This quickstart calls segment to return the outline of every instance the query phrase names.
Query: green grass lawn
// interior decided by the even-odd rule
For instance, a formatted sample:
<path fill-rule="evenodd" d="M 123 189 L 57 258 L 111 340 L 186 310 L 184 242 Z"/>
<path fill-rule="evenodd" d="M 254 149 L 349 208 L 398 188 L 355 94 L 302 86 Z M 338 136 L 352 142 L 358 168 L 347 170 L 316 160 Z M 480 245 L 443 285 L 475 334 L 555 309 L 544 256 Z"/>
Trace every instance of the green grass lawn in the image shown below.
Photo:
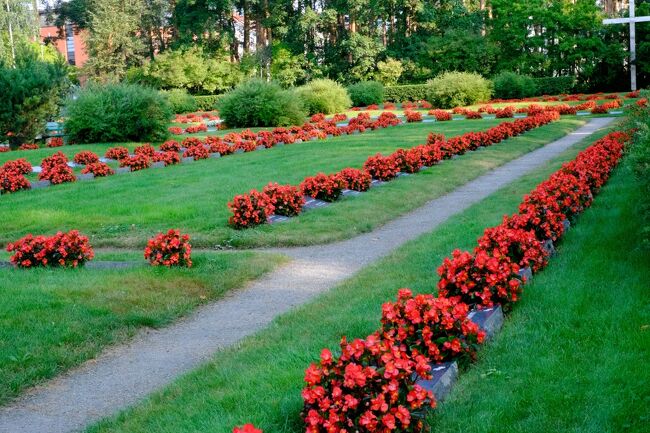
<path fill-rule="evenodd" d="M 470 153 L 414 176 L 410 176 L 377 188 L 362 196 L 345 199 L 329 207 L 306 213 L 289 222 L 242 231 L 233 230 L 226 225 L 230 213 L 226 205 L 237 194 L 256 188 L 260 189 L 270 181 L 297 184 L 305 177 L 320 172 L 334 172 L 348 166 L 360 167 L 369 155 L 379 152 L 388 153 L 400 147 L 410 147 L 424 142 L 428 133 L 432 131 L 452 136 L 469 131 L 484 130 L 501 122 L 496 119 L 425 124 L 413 124 L 362 134 L 293 145 L 158 169 L 153 169 L 86 182 L 59 185 L 44 189 L 1 196 L 0 218 L 3 222 L 0 243 L 12 241 L 28 233 L 44 233 L 75 228 L 90 236 L 94 246 L 142 247 L 147 239 L 157 232 L 175 227 L 191 234 L 195 246 L 208 247 L 227 245 L 242 247 L 309 244 L 345 238 L 368 231 L 504 163 L 563 136 L 583 123 L 584 119 L 563 119 L 499 144 Z"/>
<path fill-rule="evenodd" d="M 600 426 L 613 426 L 621 432 L 626 424 L 639 426 L 638 406 L 648 402 L 649 377 L 643 361 L 648 359 L 648 310 L 641 293 L 647 284 L 648 262 L 635 249 L 634 200 L 638 192 L 627 170 L 618 170 L 591 208 L 581 218 L 560 247 L 560 254 L 534 283 L 525 289 L 522 301 L 493 345 L 483 350 L 479 363 L 463 376 L 460 385 L 434 422 L 443 431 L 481 430 L 481 422 L 488 422 L 488 431 L 562 431 L 601 432 Z M 410 287 L 416 292 L 435 292 L 437 266 L 455 248 L 471 249 L 485 228 L 500 223 L 502 214 L 514 212 L 523 195 L 596 138 L 592 136 L 551 163 L 482 201 L 432 232 L 409 243 L 381 261 L 308 304 L 276 319 L 272 325 L 233 348 L 217 353 L 212 362 L 183 377 L 135 407 L 87 429 L 93 433 L 171 432 L 176 433 L 204 431 L 229 433 L 235 425 L 252 422 L 266 432 L 303 432 L 300 416 L 304 368 L 317 359 L 323 346 L 334 350 L 342 334 L 352 338 L 366 336 L 378 327 L 382 302 L 394 298 L 399 287 Z M 561 399 L 560 420 L 549 410 L 557 407 Z M 490 411 L 478 411 L 477 401 L 490 406 Z"/>
<path fill-rule="evenodd" d="M 144 327 L 162 327 L 201 304 L 221 297 L 224 293 L 260 276 L 284 260 L 281 256 L 248 252 L 227 253 L 197 253 L 193 255 L 194 266 L 190 269 L 167 269 L 148 266 L 140 253 L 98 254 L 97 260 L 141 260 L 141 264 L 134 268 L 114 270 L 82 269 L 20 269 L 0 268 L 0 404 L 15 396 L 24 388 L 53 377 L 65 370 L 93 357 L 107 345 L 123 341 Z"/>

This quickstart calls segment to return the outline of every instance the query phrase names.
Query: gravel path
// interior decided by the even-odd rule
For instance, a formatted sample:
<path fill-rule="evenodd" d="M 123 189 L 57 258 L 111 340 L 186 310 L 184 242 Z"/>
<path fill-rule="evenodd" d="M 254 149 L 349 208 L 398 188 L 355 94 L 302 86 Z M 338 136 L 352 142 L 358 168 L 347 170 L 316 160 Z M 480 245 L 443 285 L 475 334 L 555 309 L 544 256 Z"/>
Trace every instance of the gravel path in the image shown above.
<path fill-rule="evenodd" d="M 290 255 L 294 260 L 249 285 L 208 306 L 203 307 L 187 318 L 161 330 L 149 330 L 140 334 L 128 344 L 109 349 L 99 357 L 60 377 L 30 391 L 9 406 L 0 409 L 0 433 L 64 433 L 81 430 L 87 425 L 137 402 L 182 374 L 209 360 L 216 351 L 235 343 L 269 324 L 275 317 L 309 300 L 394 250 L 406 242 L 434 229 L 448 219 L 555 157 L 590 134 L 612 122 L 614 118 L 596 118 L 569 135 L 508 163 L 423 206 L 369 233 L 344 241 L 327 245 L 274 250 Z"/>

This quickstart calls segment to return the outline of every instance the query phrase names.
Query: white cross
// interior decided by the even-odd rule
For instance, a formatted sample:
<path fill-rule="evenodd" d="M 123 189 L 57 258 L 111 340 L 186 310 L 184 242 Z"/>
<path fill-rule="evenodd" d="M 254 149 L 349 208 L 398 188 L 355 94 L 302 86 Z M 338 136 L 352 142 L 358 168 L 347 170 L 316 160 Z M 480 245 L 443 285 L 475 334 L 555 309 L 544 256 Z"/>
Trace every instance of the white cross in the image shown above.
<path fill-rule="evenodd" d="M 603 24 L 629 24 L 630 28 L 630 67 L 631 89 L 633 91 L 637 90 L 636 75 L 636 61 L 635 24 L 638 22 L 646 22 L 650 21 L 650 16 L 640 17 L 635 17 L 635 5 L 634 0 L 629 0 L 629 18 L 607 19 L 603 20 Z"/>

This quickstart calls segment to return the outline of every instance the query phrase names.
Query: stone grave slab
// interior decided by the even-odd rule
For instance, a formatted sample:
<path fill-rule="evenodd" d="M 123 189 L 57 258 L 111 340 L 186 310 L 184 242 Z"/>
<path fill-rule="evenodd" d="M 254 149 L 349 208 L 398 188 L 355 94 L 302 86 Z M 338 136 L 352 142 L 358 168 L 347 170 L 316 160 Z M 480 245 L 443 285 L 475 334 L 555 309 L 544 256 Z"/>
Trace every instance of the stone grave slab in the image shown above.
<path fill-rule="evenodd" d="M 235 154 L 239 154 L 244 153 L 244 150 L 240 148 L 236 149 L 234 152 Z"/>
<path fill-rule="evenodd" d="M 401 172 L 400 171 L 397 175 L 397 177 L 406 177 L 411 175 L 411 173 Z"/>
<path fill-rule="evenodd" d="M 548 239 L 543 242 L 542 248 L 547 252 L 549 256 L 551 256 L 555 255 L 556 251 L 553 241 L 550 239 Z"/>
<path fill-rule="evenodd" d="M 428 380 L 420 378 L 415 382 L 424 388 L 424 389 L 433 393 L 437 401 L 443 401 L 449 394 L 458 377 L 458 367 L 456 362 L 446 362 L 448 363 L 430 364 L 432 378 Z"/>
<path fill-rule="evenodd" d="M 178 150 L 182 153 L 183 153 L 188 149 L 185 147 L 180 147 L 180 150 Z"/>
<path fill-rule="evenodd" d="M 502 326 L 504 321 L 504 317 L 502 309 L 500 305 L 491 308 L 477 309 L 472 310 L 468 315 L 468 318 L 479 326 L 486 334 L 486 339 L 491 339 L 499 330 Z"/>
<path fill-rule="evenodd" d="M 260 145 L 255 148 L 255 149 L 259 151 L 260 150 L 265 150 L 266 148 L 265 146 L 261 145 Z"/>
<path fill-rule="evenodd" d="M 131 171 L 129 167 L 119 167 L 115 170 L 116 174 L 123 174 L 128 173 Z"/>
<path fill-rule="evenodd" d="M 268 217 L 267 221 L 271 224 L 285 222 L 290 220 L 290 217 L 289 217 L 283 215 L 279 215 L 273 214 Z"/>
<path fill-rule="evenodd" d="M 579 116 L 585 116 L 591 114 L 590 112 L 586 112 L 582 111 L 583 112 L 577 112 L 576 114 Z"/>
<path fill-rule="evenodd" d="M 100 162 L 107 163 L 114 162 L 115 160 L 109 158 L 101 157 L 99 159 Z"/>
<path fill-rule="evenodd" d="M 295 143 L 301 143 L 304 141 L 301 139 L 297 139 L 296 138 Z"/>
<path fill-rule="evenodd" d="M 93 180 L 94 178 L 95 177 L 93 173 L 84 173 L 86 174 L 81 174 L 77 175 L 77 179 L 81 181 L 84 181 Z"/>
<path fill-rule="evenodd" d="M 38 189 L 47 187 L 51 185 L 51 182 L 48 180 L 38 180 L 40 181 L 31 182 L 31 188 L 34 189 Z"/>
<path fill-rule="evenodd" d="M 564 219 L 562 222 L 563 228 L 565 232 L 569 230 L 571 226 L 570 221 L 568 219 Z"/>
<path fill-rule="evenodd" d="M 165 163 L 163 161 L 159 161 L 151 164 L 151 167 L 154 168 L 161 168 L 165 167 Z"/>
<path fill-rule="evenodd" d="M 42 167 L 40 166 L 33 166 L 32 168 L 32 172 L 35 173 L 41 173 L 42 171 Z"/>
<path fill-rule="evenodd" d="M 214 153 L 210 153 L 210 158 L 220 158 L 221 156 L 222 155 L 218 152 L 212 152 Z"/>
<path fill-rule="evenodd" d="M 194 162 L 194 158 L 192 157 L 183 157 L 181 161 L 183 163 L 192 163 Z"/>
<path fill-rule="evenodd" d="M 520 268 L 518 272 L 519 277 L 523 280 L 524 284 L 529 284 L 532 280 L 533 276 L 532 269 L 529 267 L 523 267 L 525 268 Z"/>
<path fill-rule="evenodd" d="M 376 186 L 380 186 L 386 184 L 387 182 L 376 179 L 372 179 L 371 183 L 371 187 Z"/>
<path fill-rule="evenodd" d="M 426 118 L 422 120 L 422 123 L 432 123 L 436 122 L 436 119 L 434 118 Z"/>
<path fill-rule="evenodd" d="M 91 261 L 86 263 L 85 263 L 84 267 L 91 269 L 123 269 L 132 268 L 138 266 L 141 262 L 129 261 Z"/>
<path fill-rule="evenodd" d="M 315 199 L 312 197 L 308 196 L 304 196 L 305 203 L 303 207 L 306 210 L 318 208 L 321 208 L 329 205 L 331 203 L 321 200 Z"/>
<path fill-rule="evenodd" d="M 352 190 L 348 189 L 344 189 L 342 190 L 342 194 L 344 197 L 351 196 L 357 196 L 363 193 L 360 191 Z"/>
<path fill-rule="evenodd" d="M 275 143 L 274 146 L 279 147 L 284 146 L 285 144 L 284 142 L 280 141 L 279 141 Z"/>
<path fill-rule="evenodd" d="M 623 114 L 623 111 L 621 110 L 613 110 L 608 112 L 610 113 L 608 114 L 615 114 L 613 115 Z"/>

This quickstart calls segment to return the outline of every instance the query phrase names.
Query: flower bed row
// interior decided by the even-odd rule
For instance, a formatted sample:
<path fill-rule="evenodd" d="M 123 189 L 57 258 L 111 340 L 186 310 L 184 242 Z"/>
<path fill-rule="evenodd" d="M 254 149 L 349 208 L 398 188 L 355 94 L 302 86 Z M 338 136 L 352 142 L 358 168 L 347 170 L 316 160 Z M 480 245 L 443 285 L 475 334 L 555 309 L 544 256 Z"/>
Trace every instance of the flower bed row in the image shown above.
<path fill-rule="evenodd" d="M 180 143 L 174 140 L 167 141 L 160 145 L 158 150 L 148 143 L 136 147 L 132 156 L 126 147 L 119 146 L 109 148 L 104 155 L 106 159 L 118 161 L 119 167 L 131 171 L 137 171 L 149 168 L 155 165 L 166 166 L 181 163 L 181 157 L 197 160 L 269 148 L 279 145 L 297 143 L 346 134 L 362 133 L 371 130 L 399 125 L 401 121 L 392 113 L 383 113 L 374 121 L 367 113 L 361 113 L 356 117 L 351 119 L 347 126 L 337 127 L 335 121 L 343 119 L 339 116 L 326 121 L 322 115 L 312 117 L 312 122 L 299 126 L 287 128 L 276 128 L 271 131 L 261 131 L 257 133 L 247 130 L 237 133 L 230 133 L 223 137 L 209 136 L 202 140 L 195 137 L 187 137 Z M 11 193 L 32 188 L 26 175 L 32 172 L 32 166 L 23 158 L 13 161 L 9 161 L 0 168 L 0 193 Z M 67 156 L 60 151 L 44 159 L 41 164 L 42 169 L 38 176 L 39 181 L 48 181 L 50 185 L 76 181 L 77 177 L 69 166 Z M 89 151 L 83 151 L 76 154 L 73 159 L 73 163 L 86 166 L 81 170 L 81 175 L 93 175 L 90 177 L 101 177 L 113 175 L 115 171 L 96 154 Z"/>
<path fill-rule="evenodd" d="M 385 432 L 392 431 L 419 432 L 423 430 L 424 407 L 435 407 L 435 396 L 418 385 L 419 380 L 430 377 L 432 364 L 452 360 L 473 359 L 477 348 L 486 335 L 469 318 L 470 305 L 480 308 L 500 303 L 509 307 L 519 299 L 523 279 L 517 272 L 520 267 L 531 267 L 535 273 L 546 266 L 549 254 L 543 247 L 548 238 L 558 240 L 564 232 L 563 220 L 573 219 L 589 205 L 622 157 L 625 145 L 631 137 L 627 133 L 615 132 L 597 141 L 526 195 L 517 214 L 504 218 L 502 225 L 486 229 L 473 253 L 456 251 L 439 266 L 438 298 L 428 293 L 415 296 L 407 289 L 399 289 L 397 301 L 383 304 L 380 328 L 368 337 L 349 342 L 343 337 L 338 354 L 324 348 L 318 363 L 311 364 L 305 372 L 305 387 L 302 392 L 304 407 L 302 414 L 306 433 L 317 433 L 351 431 L 368 432 Z"/>
<path fill-rule="evenodd" d="M 461 358 L 472 358 L 484 335 L 468 317 L 469 305 L 490 306 L 495 304 L 512 305 L 521 293 L 522 278 L 518 274 L 519 266 L 531 267 L 536 273 L 546 265 L 548 256 L 542 245 L 549 237 L 558 240 L 564 230 L 561 221 L 574 218 L 588 206 L 622 156 L 630 135 L 616 131 L 597 141 L 535 188 L 523 201 L 517 214 L 504 218 L 502 225 L 486 229 L 473 253 L 456 251 L 439 268 L 438 298 L 428 294 L 413 296 L 408 289 L 399 289 L 397 301 L 383 304 L 380 329 L 365 339 L 358 339 L 349 344 L 343 337 L 339 354 L 335 355 L 325 348 L 318 363 L 310 365 L 305 374 L 305 387 L 303 391 L 305 432 L 312 433 L 349 431 L 370 432 L 404 431 L 418 432 L 423 430 L 423 406 L 435 406 L 435 398 L 418 386 L 418 380 L 429 376 L 432 363 Z"/>
<path fill-rule="evenodd" d="M 94 258 L 94 252 L 88 238 L 74 229 L 67 233 L 59 232 L 52 236 L 34 236 L 30 234 L 7 246 L 7 251 L 11 253 L 10 262 L 20 268 L 49 267 L 58 267 L 75 268 L 80 267 Z M 153 266 L 164 266 L 168 267 L 177 266 L 192 267 L 190 237 L 186 234 L 181 234 L 179 230 L 170 229 L 167 233 L 160 233 L 148 241 L 144 251 L 144 257 Z"/>
<path fill-rule="evenodd" d="M 553 110 L 510 122 L 504 122 L 484 132 L 471 132 L 448 139 L 438 134 L 429 134 L 426 144 L 416 146 L 410 149 L 398 149 L 393 154 L 386 156 L 379 154 L 369 157 L 363 165 L 363 169 L 347 168 L 337 173 L 328 175 L 321 173 L 304 179 L 300 186 L 268 184 L 262 191 L 252 190 L 248 194 L 237 195 L 228 205 L 232 215 L 229 219 L 229 224 L 236 229 L 248 228 L 267 223 L 273 214 L 291 217 L 301 213 L 305 204 L 305 196 L 328 202 L 336 201 L 346 189 L 361 192 L 368 190 L 373 179 L 384 182 L 394 179 L 401 173 L 416 173 L 423 167 L 430 167 L 445 159 L 482 147 L 488 146 L 559 119 L 560 115 Z"/>

